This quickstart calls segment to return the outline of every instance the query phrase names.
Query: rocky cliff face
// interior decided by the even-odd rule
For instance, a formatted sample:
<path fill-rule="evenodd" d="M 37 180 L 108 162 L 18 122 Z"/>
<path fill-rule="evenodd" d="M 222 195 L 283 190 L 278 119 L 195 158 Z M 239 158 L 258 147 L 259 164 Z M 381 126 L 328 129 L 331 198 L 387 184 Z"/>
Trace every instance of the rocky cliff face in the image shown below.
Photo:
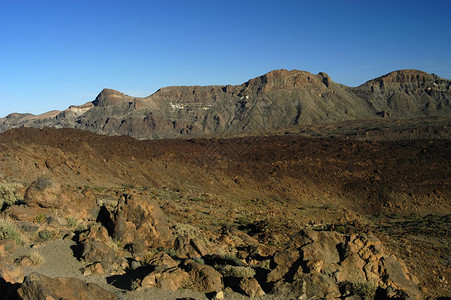
<path fill-rule="evenodd" d="M 405 118 L 428 116 L 451 116 L 451 81 L 434 75 L 415 70 L 396 71 L 367 82 L 359 87 L 353 88 L 333 82 L 327 74 L 321 73 L 316 75 L 303 71 L 276 70 L 236 86 L 194 86 L 166 87 L 145 98 L 135 98 L 110 89 L 105 89 L 92 101 L 80 106 L 72 106 L 63 112 L 55 111 L 37 116 L 26 114 L 12 114 L 0 120 L 0 132 L 16 127 L 36 127 L 77 128 L 108 135 L 129 135 L 136 138 L 149 139 L 210 136 L 224 134 L 234 134 L 246 132 L 264 132 L 300 124 L 328 123 L 349 120 L 362 120 L 382 117 Z"/>

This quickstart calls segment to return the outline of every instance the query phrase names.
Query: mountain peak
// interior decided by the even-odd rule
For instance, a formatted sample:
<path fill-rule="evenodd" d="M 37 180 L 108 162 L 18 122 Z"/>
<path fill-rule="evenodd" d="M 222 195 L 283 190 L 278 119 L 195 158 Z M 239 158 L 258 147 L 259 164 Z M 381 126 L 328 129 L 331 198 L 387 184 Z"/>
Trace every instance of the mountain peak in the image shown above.
<path fill-rule="evenodd" d="M 366 83 L 372 84 L 370 83 L 376 83 L 380 85 L 394 84 L 417 83 L 421 83 L 423 84 L 427 82 L 435 80 L 438 76 L 424 72 L 419 70 L 411 69 L 406 69 L 402 70 L 397 70 L 371 80 Z"/>
<path fill-rule="evenodd" d="M 323 84 L 328 87 L 331 81 L 330 77 L 325 73 L 322 72 L 317 75 L 311 73 L 306 71 L 296 70 L 291 70 L 279 69 L 267 73 L 259 77 L 250 80 L 245 84 L 251 89 L 256 89 L 261 90 L 265 92 L 269 92 L 274 90 L 298 88 L 310 85 L 319 85 Z"/>
<path fill-rule="evenodd" d="M 114 105 L 124 101 L 127 101 L 131 99 L 131 97 L 120 92 L 116 90 L 105 88 L 104 88 L 92 103 L 96 106 L 104 107 Z"/>

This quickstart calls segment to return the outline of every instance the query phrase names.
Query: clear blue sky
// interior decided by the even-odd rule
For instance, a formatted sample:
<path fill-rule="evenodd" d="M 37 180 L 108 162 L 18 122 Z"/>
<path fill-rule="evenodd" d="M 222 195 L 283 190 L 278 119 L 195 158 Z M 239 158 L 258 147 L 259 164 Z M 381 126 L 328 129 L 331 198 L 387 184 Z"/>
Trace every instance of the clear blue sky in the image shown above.
<path fill-rule="evenodd" d="M 133 96 L 147 96 L 161 87 L 171 85 L 186 85 L 239 84 L 274 69 L 298 69 L 316 73 L 323 71 L 329 74 L 334 81 L 352 86 L 397 69 L 416 68 L 451 80 L 451 1 L 417 1 L 411 0 L 375 1 L 340 0 L 330 1 L 273 1 L 255 0 L 225 1 L 167 0 L 163 1 L 111 0 L 39 0 L 0 0 L 0 118 L 12 112 L 30 112 L 35 114 L 54 109 L 62 110 L 73 104 L 79 105 L 92 100 L 105 87 L 115 89 Z"/>

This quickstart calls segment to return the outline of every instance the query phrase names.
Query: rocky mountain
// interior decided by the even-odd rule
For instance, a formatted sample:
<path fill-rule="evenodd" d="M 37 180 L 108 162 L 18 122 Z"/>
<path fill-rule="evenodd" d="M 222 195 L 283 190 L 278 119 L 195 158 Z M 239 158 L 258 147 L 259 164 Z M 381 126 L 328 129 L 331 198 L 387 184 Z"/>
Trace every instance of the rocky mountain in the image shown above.
<path fill-rule="evenodd" d="M 162 88 L 150 96 L 143 98 L 132 97 L 111 89 L 105 89 L 92 101 L 80 106 L 72 106 L 63 111 L 52 111 L 38 116 L 29 114 L 12 114 L 0 119 L 0 132 L 17 127 L 35 127 L 76 128 L 107 135 L 129 135 L 136 138 L 149 139 L 231 135 L 249 132 L 266 132 L 296 125 L 306 125 L 353 120 L 366 120 L 387 117 L 395 119 L 436 116 L 447 117 L 451 115 L 451 81 L 417 70 L 406 70 L 396 71 L 375 79 L 353 88 L 335 82 L 326 74 L 322 72 L 316 75 L 303 71 L 276 70 L 236 86 L 176 86 Z"/>

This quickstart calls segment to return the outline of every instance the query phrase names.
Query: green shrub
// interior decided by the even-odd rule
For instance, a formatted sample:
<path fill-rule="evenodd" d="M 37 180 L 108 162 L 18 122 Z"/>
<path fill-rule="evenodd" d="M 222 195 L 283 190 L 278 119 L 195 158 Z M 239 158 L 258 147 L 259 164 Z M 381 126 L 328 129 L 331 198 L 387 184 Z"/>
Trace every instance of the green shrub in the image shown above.
<path fill-rule="evenodd" d="M 42 213 L 39 214 L 34 217 L 34 222 L 37 223 L 43 223 L 46 219 L 45 215 Z"/>
<path fill-rule="evenodd" d="M 73 228 L 77 225 L 77 221 L 76 219 L 71 217 L 67 217 L 66 219 L 67 223 L 67 225 L 69 228 Z"/>
<path fill-rule="evenodd" d="M 22 235 L 17 227 L 13 224 L 9 222 L 4 219 L 0 219 L 0 240 L 9 239 L 11 239 L 15 241 L 18 245 L 22 245 L 23 243 L 23 239 Z"/>
<path fill-rule="evenodd" d="M 337 225 L 334 227 L 334 231 L 339 232 L 337 233 L 341 233 L 343 234 L 347 232 L 346 226 L 342 225 Z"/>
<path fill-rule="evenodd" d="M 228 254 L 224 254 L 226 255 L 222 255 L 222 258 L 228 262 L 233 265 L 240 266 L 244 266 L 244 265 L 243 261 L 234 255 Z"/>
<path fill-rule="evenodd" d="M 254 277 L 256 273 L 254 269 L 250 267 L 240 266 L 235 266 L 228 265 L 220 267 L 220 273 L 222 273 L 224 277 L 229 277 L 246 278 L 250 278 Z"/>
<path fill-rule="evenodd" d="M 360 296 L 362 300 L 371 300 L 375 298 L 377 287 L 376 285 L 370 282 L 359 282 L 355 283 L 352 283 L 351 288 L 351 294 L 355 295 Z"/>
<path fill-rule="evenodd" d="M 194 257 L 193 256 L 192 261 L 199 264 L 203 264 L 201 265 L 205 264 L 205 262 L 201 257 Z"/>
<path fill-rule="evenodd" d="M 52 231 L 51 233 L 49 230 L 43 230 L 38 233 L 38 237 L 43 241 L 47 241 L 53 237 Z"/>
<path fill-rule="evenodd" d="M 1 184 L 0 187 L 0 210 L 7 207 L 15 204 L 19 202 L 23 201 L 23 197 L 21 195 L 17 193 L 17 189 L 22 187 L 23 186 L 19 184 L 10 183 L 6 184 Z"/>

